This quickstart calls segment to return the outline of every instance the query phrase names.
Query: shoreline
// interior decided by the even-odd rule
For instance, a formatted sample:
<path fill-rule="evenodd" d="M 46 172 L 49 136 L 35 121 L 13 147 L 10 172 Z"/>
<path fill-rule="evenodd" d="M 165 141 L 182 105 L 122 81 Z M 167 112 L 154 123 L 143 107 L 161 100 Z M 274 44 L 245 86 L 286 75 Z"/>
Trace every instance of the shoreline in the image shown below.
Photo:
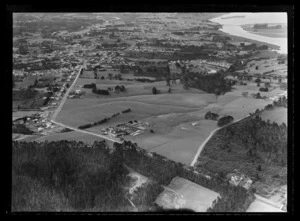
<path fill-rule="evenodd" d="M 248 25 L 249 23 L 240 21 L 235 24 L 231 24 L 227 22 L 227 24 L 222 22 L 221 20 L 224 15 L 218 17 L 216 17 L 209 20 L 211 22 L 216 23 L 222 26 L 222 28 L 218 30 L 220 31 L 227 35 L 236 37 L 244 39 L 248 39 L 246 40 L 249 41 L 256 43 L 268 45 L 272 50 L 276 50 L 278 54 L 287 54 L 287 43 L 283 42 L 288 40 L 286 39 L 288 38 L 274 38 L 256 34 L 257 33 L 252 33 L 242 27 L 245 25 Z M 231 20 L 229 19 L 222 19 L 226 21 Z M 231 14 L 233 13 L 229 13 L 227 14 Z"/>

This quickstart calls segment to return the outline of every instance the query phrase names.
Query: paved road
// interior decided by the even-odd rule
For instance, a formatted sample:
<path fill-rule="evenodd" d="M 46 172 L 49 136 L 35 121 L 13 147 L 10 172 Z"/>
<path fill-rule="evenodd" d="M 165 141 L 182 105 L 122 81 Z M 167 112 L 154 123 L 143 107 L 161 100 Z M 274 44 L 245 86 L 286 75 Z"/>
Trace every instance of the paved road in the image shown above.
<path fill-rule="evenodd" d="M 203 149 L 203 148 L 206 144 L 217 131 L 232 124 L 236 123 L 250 116 L 251 115 L 248 115 L 242 118 L 232 122 L 228 124 L 218 128 L 214 129 L 210 134 L 199 147 L 197 152 L 193 160 L 190 165 L 190 166 L 194 166 L 196 163 L 200 154 Z"/>
<path fill-rule="evenodd" d="M 55 112 L 53 115 L 51 120 L 50 121 L 55 124 L 71 129 L 75 131 L 92 135 L 108 140 L 109 140 L 113 142 L 122 143 L 121 141 L 114 139 L 113 138 L 102 135 L 88 131 L 83 130 L 73 127 L 67 125 L 56 121 L 56 118 L 57 116 L 60 112 L 68 96 L 68 95 L 74 86 L 79 76 L 82 69 L 85 65 L 86 62 L 84 62 L 84 63 L 79 70 L 77 75 L 72 84 L 69 88 L 64 95 L 64 96 L 61 101 L 59 106 L 55 111 Z"/>

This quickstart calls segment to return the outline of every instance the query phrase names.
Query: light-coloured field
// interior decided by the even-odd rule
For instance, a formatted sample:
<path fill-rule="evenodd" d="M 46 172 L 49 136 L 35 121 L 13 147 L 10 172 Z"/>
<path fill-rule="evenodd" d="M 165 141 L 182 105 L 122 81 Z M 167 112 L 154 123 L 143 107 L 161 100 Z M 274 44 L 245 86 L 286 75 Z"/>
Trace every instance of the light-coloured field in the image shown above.
<path fill-rule="evenodd" d="M 265 212 L 284 212 L 282 211 L 278 208 L 259 199 L 255 199 L 255 201 L 251 203 L 249 207 L 246 212 L 260 212 L 258 213 Z"/>
<path fill-rule="evenodd" d="M 262 74 L 265 72 L 270 72 L 269 74 L 281 76 L 287 76 L 287 64 L 278 64 L 278 62 L 276 58 L 269 58 L 271 59 L 267 59 L 256 61 L 249 61 L 251 62 L 247 63 L 247 66 L 245 70 L 248 73 L 258 74 Z M 258 66 L 258 68 L 256 71 L 256 66 Z M 274 69 L 274 73 L 269 71 L 273 71 Z"/>
<path fill-rule="evenodd" d="M 270 120 L 270 123 L 275 122 L 280 125 L 280 124 L 284 123 L 287 124 L 287 108 L 283 107 L 275 107 L 275 109 L 271 110 L 267 110 L 263 111 L 260 115 L 262 119 L 266 121 L 269 120 Z"/>
<path fill-rule="evenodd" d="M 208 208 L 212 206 L 213 201 L 216 200 L 219 194 L 213 191 L 199 185 L 183 178 L 179 177 L 175 177 L 168 186 L 158 197 L 155 202 L 162 207 L 168 209 L 190 209 L 196 212 L 206 212 Z"/>
<path fill-rule="evenodd" d="M 102 141 L 103 139 L 99 137 L 83 133 L 75 131 L 71 131 L 71 132 L 60 133 L 44 136 L 38 137 L 40 138 L 35 139 L 36 142 L 51 141 L 67 140 L 70 141 L 82 141 L 88 143 L 92 143 L 95 141 Z"/>

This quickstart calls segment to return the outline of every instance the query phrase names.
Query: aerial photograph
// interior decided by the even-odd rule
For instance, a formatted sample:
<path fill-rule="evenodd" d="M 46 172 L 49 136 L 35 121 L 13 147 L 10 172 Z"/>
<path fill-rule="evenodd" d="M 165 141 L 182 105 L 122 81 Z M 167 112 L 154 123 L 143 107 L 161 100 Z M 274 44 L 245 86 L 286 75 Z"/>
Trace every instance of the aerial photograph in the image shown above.
<path fill-rule="evenodd" d="M 288 72 L 288 12 L 93 12 L 13 12 L 12 18 L 12 155 L 11 212 L 73 212 L 104 213 L 247 213 L 288 213 L 288 208 Z"/>

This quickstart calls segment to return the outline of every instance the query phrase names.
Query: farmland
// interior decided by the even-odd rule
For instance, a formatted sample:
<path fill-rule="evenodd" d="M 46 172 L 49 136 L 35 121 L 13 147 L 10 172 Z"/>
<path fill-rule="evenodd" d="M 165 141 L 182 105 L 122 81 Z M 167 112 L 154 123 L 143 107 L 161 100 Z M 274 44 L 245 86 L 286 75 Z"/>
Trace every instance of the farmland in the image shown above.
<path fill-rule="evenodd" d="M 258 89 L 255 83 L 249 83 L 245 86 L 237 85 L 233 87 L 232 91 L 220 96 L 216 99 L 215 95 L 206 93 L 200 90 L 191 88 L 184 90 L 181 84 L 171 84 L 172 93 L 167 92 L 168 87 L 164 81 L 160 81 L 152 83 L 133 82 L 104 79 L 91 79 L 79 78 L 75 85 L 74 89 L 79 88 L 87 93 L 83 99 L 68 99 L 65 104 L 57 119 L 61 122 L 71 126 L 77 127 L 81 125 L 94 122 L 110 116 L 114 113 L 120 112 L 126 109 L 130 108 L 131 112 L 117 116 L 106 122 L 98 126 L 92 127 L 86 130 L 97 133 L 102 129 L 132 120 L 137 120 L 149 123 L 149 127 L 144 133 L 134 137 L 130 136 L 123 137 L 138 143 L 141 147 L 163 155 L 171 159 L 187 164 L 191 162 L 200 144 L 217 126 L 216 121 L 204 120 L 204 114 L 210 110 L 220 115 L 231 115 L 235 119 L 239 119 L 258 109 L 262 108 L 267 104 L 272 103 L 272 100 L 256 99 L 250 97 L 246 98 L 241 95 L 241 92 L 246 91 L 250 94 L 258 91 Z M 117 85 L 124 85 L 127 92 L 121 93 L 111 92 L 109 96 L 99 95 L 92 93 L 90 89 L 79 87 L 85 84 L 95 83 L 97 87 L 105 89 Z M 283 91 L 277 88 L 263 93 L 267 96 L 273 96 Z M 159 94 L 153 95 L 151 90 L 154 86 L 162 92 Z M 151 128 L 155 133 L 150 133 Z M 191 125 L 196 122 L 198 125 Z"/>
<path fill-rule="evenodd" d="M 13 24 L 14 35 L 13 48 L 13 108 L 18 110 L 13 113 L 13 124 L 13 139 L 25 141 L 24 146 L 31 145 L 33 149 L 44 145 L 49 147 L 49 151 L 41 156 L 38 162 L 29 162 L 28 176 L 36 173 L 37 166 L 45 170 L 44 176 L 55 188 L 64 183 L 62 190 L 56 197 L 65 201 L 68 208 L 83 210 L 88 208 L 93 211 L 146 211 L 155 209 L 154 202 L 158 194 L 165 190 L 157 202 L 160 206 L 172 209 L 189 209 L 200 212 L 245 211 L 254 199 L 254 193 L 281 204 L 286 200 L 287 155 L 286 144 L 287 132 L 287 99 L 279 100 L 280 96 L 287 94 L 287 56 L 276 51 L 280 46 L 227 34 L 221 24 L 210 19 L 224 13 L 61 13 L 28 15 L 19 13 Z M 113 186 L 105 186 L 106 194 L 98 190 L 110 182 L 110 174 L 119 173 L 123 178 Z M 93 141 L 102 141 L 95 146 L 102 161 L 90 167 L 88 160 L 96 158 Z M 77 169 L 76 161 L 86 164 L 87 171 L 94 170 L 91 174 L 70 169 L 69 164 Z M 280 36 L 273 31 L 259 30 L 256 34 Z M 60 159 L 67 174 L 55 169 Z M 249 211 L 253 211 L 262 203 L 255 201 Z M 35 185 L 43 192 L 42 181 L 41 178 Z M 26 170 L 27 162 L 23 165 L 16 160 L 15 164 Z M 48 165 L 54 170 L 51 176 L 46 173 Z M 95 171 L 97 166 L 101 167 L 100 178 Z M 67 186 L 76 180 L 74 188 L 69 190 Z M 215 200 L 219 194 L 223 196 L 215 206 Z M 92 147 L 72 150 L 72 145 L 79 147 Z M 129 170 L 129 174 L 122 173 L 124 166 Z M 105 204 L 103 200 L 112 200 L 111 205 Z M 69 172 L 78 174 L 68 179 Z M 110 188 L 117 190 L 115 198 Z M 48 159 L 57 157 L 61 157 L 54 162 Z M 261 111 L 268 104 L 268 110 Z M 43 157 L 49 161 L 45 165 Z M 50 150 L 54 152 L 47 158 Z M 29 182 L 23 180 L 26 186 Z"/>
<path fill-rule="evenodd" d="M 276 107 L 275 109 L 271 110 L 266 110 L 263 112 L 261 114 L 262 119 L 266 121 L 269 120 L 271 123 L 274 122 L 278 124 L 282 124 L 283 123 L 287 124 L 287 109 L 283 107 Z"/>

